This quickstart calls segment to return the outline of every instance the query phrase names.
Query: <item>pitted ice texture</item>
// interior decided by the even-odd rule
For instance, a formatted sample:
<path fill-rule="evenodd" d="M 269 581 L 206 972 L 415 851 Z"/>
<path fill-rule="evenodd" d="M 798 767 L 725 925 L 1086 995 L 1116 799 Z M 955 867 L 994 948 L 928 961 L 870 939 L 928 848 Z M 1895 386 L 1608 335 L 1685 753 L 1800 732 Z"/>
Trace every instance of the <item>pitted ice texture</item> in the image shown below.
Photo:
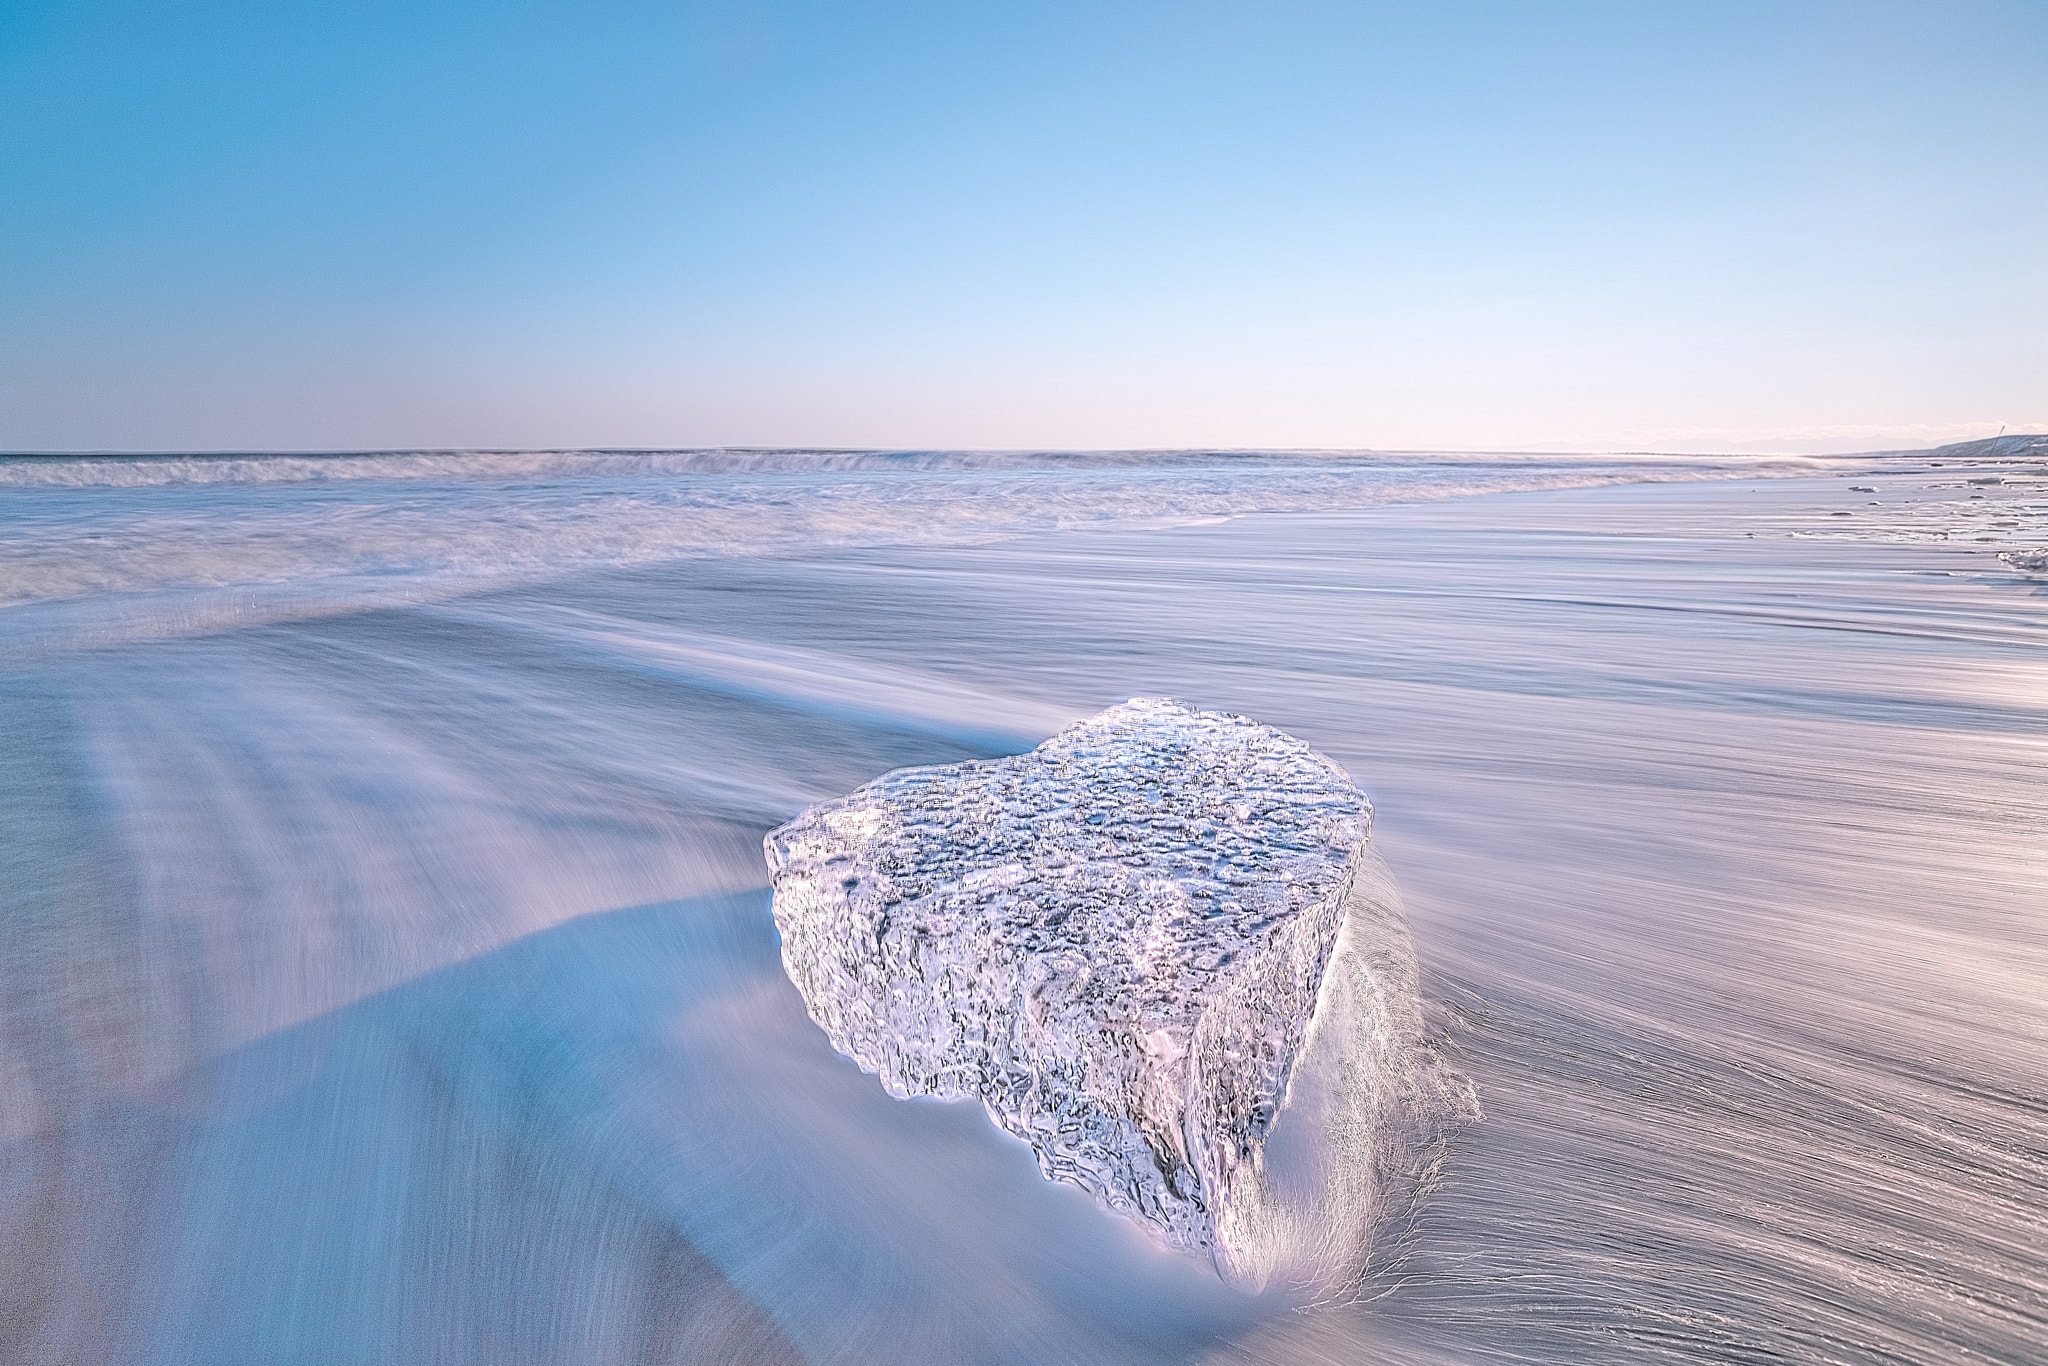
<path fill-rule="evenodd" d="M 1225 1255 L 1216 1232 L 1234 1197 L 1255 1198 L 1264 1140 L 1284 1099 L 1369 829 L 1371 804 L 1340 767 L 1295 738 L 1245 717 L 1140 697 L 1073 726 L 1024 756 L 894 771 L 843 798 L 813 807 L 766 838 L 786 970 L 833 1043 L 900 1096 L 977 1097 L 998 1125 L 1030 1143 L 1046 1176 L 1078 1183 L 1108 1207 L 1151 1226 L 1168 1244 Z"/>

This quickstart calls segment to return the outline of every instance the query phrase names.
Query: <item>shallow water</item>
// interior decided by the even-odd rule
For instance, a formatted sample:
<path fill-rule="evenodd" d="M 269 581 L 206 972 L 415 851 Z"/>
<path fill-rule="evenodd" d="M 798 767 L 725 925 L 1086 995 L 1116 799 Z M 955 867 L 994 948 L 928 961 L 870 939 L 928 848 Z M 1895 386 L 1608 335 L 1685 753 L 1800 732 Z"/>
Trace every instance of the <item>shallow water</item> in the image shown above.
<path fill-rule="evenodd" d="M 2048 796 L 2048 584 L 1994 557 L 2044 534 L 2040 464 L 1911 459 L 1784 463 L 1189 456 L 1154 467 L 1112 457 L 926 460 L 923 470 L 748 461 L 441 465 L 397 455 L 348 479 L 141 461 L 0 467 L 9 608 L 0 614 L 7 856 L 0 1035 L 0 1260 L 0 1357 L 30 1362 L 1321 1361 L 2032 1361 L 2048 1338 Z M 1435 1019 L 1485 1106 L 1359 1303 L 1310 1311 L 1238 1293 L 1038 1173 L 973 1107 L 896 1101 L 828 1048 L 779 971 L 758 838 L 771 824 L 892 767 L 1013 751 L 1114 700 L 1153 692 L 1246 712 L 1310 740 L 1372 791 L 1377 844 L 1401 882 Z"/>

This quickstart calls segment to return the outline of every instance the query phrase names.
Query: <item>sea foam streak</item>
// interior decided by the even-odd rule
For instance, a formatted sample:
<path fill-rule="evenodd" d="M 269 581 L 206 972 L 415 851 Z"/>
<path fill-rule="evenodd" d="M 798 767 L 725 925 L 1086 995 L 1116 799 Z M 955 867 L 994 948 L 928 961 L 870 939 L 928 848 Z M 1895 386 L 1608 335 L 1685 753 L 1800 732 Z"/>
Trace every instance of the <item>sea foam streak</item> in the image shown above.
<path fill-rule="evenodd" d="M 2048 463 L 2011 439 L 1946 452 L 1805 462 L 1322 455 L 1026 456 L 746 455 L 723 473 L 658 454 L 0 462 L 0 773 L 0 1359 L 99 1366 L 239 1360 L 505 1366 L 928 1361 L 1106 1366 L 1830 1361 L 1865 1366 L 2031 1360 L 2048 1336 L 2048 1131 L 2038 1063 L 2048 1039 L 2039 855 L 2048 658 L 2040 579 L 2006 562 L 2048 542 Z M 1375 1272 L 1311 1314 L 1284 1273 L 1250 1296 L 1055 1181 L 974 1102 L 899 1101 L 830 1046 L 780 964 L 760 845 L 767 831 L 886 772 L 1013 756 L 1124 697 L 1162 693 L 1261 718 L 1372 783 L 1377 862 L 1362 862 L 1265 1153 L 1274 1266 L 1335 1265 L 1353 1250 L 1343 1223 L 1293 1217 L 1423 1191 L 1413 1220 L 1380 1221 Z M 1487 1116 L 1431 1149 L 1426 1075 L 1364 1131 L 1334 1124 L 1415 1035 L 1472 1076 Z M 1421 1018 L 1370 986 L 1415 972 L 1396 909 L 1420 950 Z"/>
<path fill-rule="evenodd" d="M 565 572 L 669 560 L 900 543 L 959 544 L 1051 527 L 1183 522 L 1244 512 L 1362 505 L 1402 499 L 1651 479 L 1715 478 L 1739 469 L 1779 475 L 1815 469 L 1805 459 L 1239 452 L 985 452 L 681 451 L 436 453 L 327 456 L 0 457 L 0 491 L 9 491 L 12 514 L 0 528 L 0 606 L 116 594 L 176 595 L 167 610 L 204 623 L 318 615 L 359 604 L 419 600 Z M 94 625 L 100 641 L 123 628 L 104 610 Z M 129 629 L 161 635 L 145 610 Z"/>

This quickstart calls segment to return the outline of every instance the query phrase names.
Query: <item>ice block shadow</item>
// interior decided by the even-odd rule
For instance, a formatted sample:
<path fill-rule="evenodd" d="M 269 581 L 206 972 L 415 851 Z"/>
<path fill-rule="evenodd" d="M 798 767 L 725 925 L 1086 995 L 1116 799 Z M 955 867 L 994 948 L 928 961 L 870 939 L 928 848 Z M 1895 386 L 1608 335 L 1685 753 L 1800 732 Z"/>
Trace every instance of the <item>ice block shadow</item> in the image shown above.
<path fill-rule="evenodd" d="M 255 1043 L 212 1064 L 155 1184 L 123 1357 L 151 1361 L 382 1362 L 1180 1361 L 1197 1357 L 1274 1307 L 1225 1289 L 1202 1262 L 1163 1251 L 1073 1190 L 1044 1182 L 1024 1145 L 999 1133 L 974 1106 L 897 1101 L 829 1047 L 782 973 L 765 891 L 586 916 Z"/>

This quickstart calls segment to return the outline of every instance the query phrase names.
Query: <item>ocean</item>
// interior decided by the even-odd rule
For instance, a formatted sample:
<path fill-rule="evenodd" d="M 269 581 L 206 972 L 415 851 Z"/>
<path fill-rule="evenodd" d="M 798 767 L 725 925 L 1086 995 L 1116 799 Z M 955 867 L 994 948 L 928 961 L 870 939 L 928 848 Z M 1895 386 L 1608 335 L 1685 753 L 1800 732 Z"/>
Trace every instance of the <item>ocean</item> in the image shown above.
<path fill-rule="evenodd" d="M 2048 1356 L 2048 577 L 2025 567 L 2048 538 L 2048 440 L 2010 438 L 1937 451 L 1817 458 L 1317 452 L 580 451 L 0 458 L 0 875 L 0 1361 L 31 1363 L 1604 1363 L 2023 1363 Z M 769 828 L 893 768 L 1015 753 L 1130 696 L 1173 696 L 1277 725 L 1340 762 L 1366 790 L 1418 951 L 1430 1038 L 1471 1079 L 1477 1108 L 1341 1296 L 1242 1291 L 1040 1173 L 973 1104 L 897 1100 L 829 1046 L 781 970 L 760 840 Z"/>

